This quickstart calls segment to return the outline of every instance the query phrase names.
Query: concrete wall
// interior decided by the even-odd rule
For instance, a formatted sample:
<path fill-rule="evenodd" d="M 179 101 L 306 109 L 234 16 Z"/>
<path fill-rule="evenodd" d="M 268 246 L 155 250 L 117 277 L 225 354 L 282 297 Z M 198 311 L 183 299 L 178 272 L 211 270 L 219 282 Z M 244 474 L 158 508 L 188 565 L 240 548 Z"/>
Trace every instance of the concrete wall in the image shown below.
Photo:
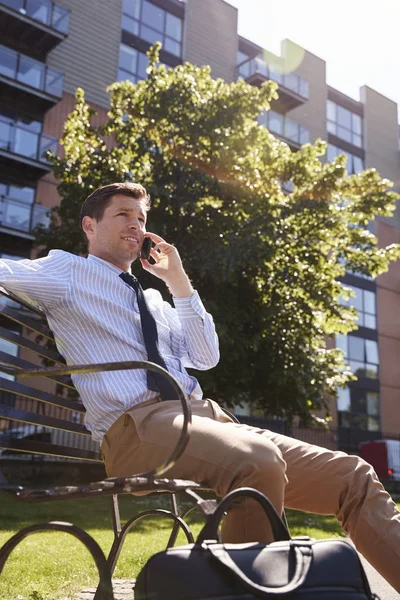
<path fill-rule="evenodd" d="M 106 87 L 115 81 L 117 77 L 120 41 L 121 37 L 121 20 L 122 0 L 57 0 L 58 4 L 71 10 L 69 35 L 66 40 L 51 52 L 48 57 L 48 64 L 64 72 L 64 91 L 74 94 L 77 87 L 84 87 L 87 100 L 101 106 L 107 107 L 109 103 Z"/>
<path fill-rule="evenodd" d="M 223 0 L 187 0 L 185 19 L 183 51 L 184 60 L 200 65 L 211 65 L 213 78 L 222 78 L 229 82 L 236 80 L 236 58 L 238 46 L 237 23 L 238 13 L 237 9 Z"/>
<path fill-rule="evenodd" d="M 366 153 L 365 167 L 375 167 L 380 174 L 394 182 L 398 191 L 400 188 L 400 157 L 399 146 L 398 113 L 397 104 L 369 87 L 365 86 L 360 89 L 361 100 L 364 105 L 364 145 Z M 384 219 L 400 228 L 400 211 L 398 206 L 392 219 Z"/>
<path fill-rule="evenodd" d="M 380 364 L 381 428 L 384 433 L 398 433 L 400 429 L 400 370 L 398 366 L 398 361 L 400 354 L 400 262 L 392 264 L 388 272 L 377 278 L 377 318 Z M 377 225 L 377 233 L 381 246 L 400 242 L 400 230 L 393 225 L 380 221 Z"/>
<path fill-rule="evenodd" d="M 294 43 L 289 40 L 283 40 L 281 47 L 281 55 L 287 65 L 288 70 L 301 76 L 309 82 L 309 101 L 287 113 L 287 117 L 291 118 L 299 123 L 310 131 L 310 141 L 313 142 L 318 138 L 326 139 L 326 112 L 327 96 L 326 73 L 326 64 L 323 60 Z"/>

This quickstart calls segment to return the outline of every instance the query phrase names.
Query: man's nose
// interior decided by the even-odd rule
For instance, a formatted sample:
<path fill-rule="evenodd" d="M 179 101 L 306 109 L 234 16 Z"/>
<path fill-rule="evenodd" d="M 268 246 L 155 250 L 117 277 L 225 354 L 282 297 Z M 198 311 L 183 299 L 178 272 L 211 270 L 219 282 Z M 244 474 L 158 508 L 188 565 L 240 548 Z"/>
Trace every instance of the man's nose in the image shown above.
<path fill-rule="evenodd" d="M 138 219 L 137 218 L 132 218 L 128 224 L 128 227 L 135 230 L 140 228 L 140 223 Z"/>

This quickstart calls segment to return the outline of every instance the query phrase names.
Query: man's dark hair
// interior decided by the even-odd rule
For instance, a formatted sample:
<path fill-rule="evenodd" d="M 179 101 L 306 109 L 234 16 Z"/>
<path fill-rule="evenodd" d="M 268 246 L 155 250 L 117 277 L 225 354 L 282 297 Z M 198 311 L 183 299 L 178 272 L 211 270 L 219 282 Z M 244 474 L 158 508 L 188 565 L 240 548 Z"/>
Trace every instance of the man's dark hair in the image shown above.
<path fill-rule="evenodd" d="M 114 195 L 120 194 L 132 197 L 139 200 L 143 200 L 145 204 L 146 210 L 150 210 L 150 198 L 145 188 L 140 184 L 128 182 L 122 182 L 120 183 L 114 183 L 98 188 L 87 197 L 82 206 L 80 213 L 80 223 L 82 228 L 82 221 L 85 216 L 93 218 L 98 222 L 102 220 L 105 210 L 110 204 Z"/>

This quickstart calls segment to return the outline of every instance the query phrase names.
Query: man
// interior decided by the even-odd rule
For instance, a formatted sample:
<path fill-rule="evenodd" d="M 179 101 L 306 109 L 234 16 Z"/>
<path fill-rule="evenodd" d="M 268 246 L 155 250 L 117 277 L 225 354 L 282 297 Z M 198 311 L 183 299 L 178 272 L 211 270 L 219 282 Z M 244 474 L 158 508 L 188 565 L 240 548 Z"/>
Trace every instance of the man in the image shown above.
<path fill-rule="evenodd" d="M 81 223 L 88 242 L 89 256 L 85 258 L 57 250 L 38 260 L 0 261 L 0 281 L 5 288 L 37 304 L 46 314 L 60 351 L 69 365 L 147 359 L 150 352 L 159 352 L 162 362 L 191 398 L 193 419 L 190 441 L 183 455 L 169 472 L 167 476 L 205 483 L 221 497 L 233 489 L 244 486 L 254 487 L 269 497 L 279 513 L 285 507 L 336 516 L 359 550 L 399 592 L 400 585 L 400 514 L 368 464 L 356 457 L 314 446 L 272 432 L 233 423 L 213 400 L 203 400 L 198 381 L 187 373 L 186 368 L 209 369 L 216 365 L 219 358 L 217 337 L 211 316 L 207 314 L 182 265 L 177 249 L 155 234 L 146 232 L 146 219 L 149 203 L 146 190 L 138 184 L 120 183 L 102 187 L 92 193 L 81 208 Z M 86 424 L 95 439 L 100 440 L 108 476 L 126 476 L 149 470 L 164 460 L 176 443 L 182 423 L 180 403 L 161 383 L 140 370 L 74 376 L 74 382 L 87 409 Z M 223 539 L 230 542 L 271 541 L 271 530 L 260 507 L 248 499 L 234 504 L 224 521 Z M 174 309 L 154 290 L 140 291 L 129 275 L 131 263 L 138 258 L 145 237 L 150 237 L 155 244 L 151 251 L 152 263 L 140 258 L 143 268 L 163 280 L 173 295 Z M 153 326 L 158 336 L 158 344 L 148 342 L 148 332 Z"/>

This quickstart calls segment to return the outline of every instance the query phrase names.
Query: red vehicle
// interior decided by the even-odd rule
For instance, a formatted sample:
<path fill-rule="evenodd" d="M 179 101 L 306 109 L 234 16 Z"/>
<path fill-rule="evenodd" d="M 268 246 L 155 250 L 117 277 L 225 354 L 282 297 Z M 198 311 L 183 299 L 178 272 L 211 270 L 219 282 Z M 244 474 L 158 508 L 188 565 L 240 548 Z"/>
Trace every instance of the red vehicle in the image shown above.
<path fill-rule="evenodd" d="M 378 476 L 382 480 L 387 479 L 400 480 L 400 440 L 374 440 L 360 443 L 360 456 L 373 466 Z"/>

